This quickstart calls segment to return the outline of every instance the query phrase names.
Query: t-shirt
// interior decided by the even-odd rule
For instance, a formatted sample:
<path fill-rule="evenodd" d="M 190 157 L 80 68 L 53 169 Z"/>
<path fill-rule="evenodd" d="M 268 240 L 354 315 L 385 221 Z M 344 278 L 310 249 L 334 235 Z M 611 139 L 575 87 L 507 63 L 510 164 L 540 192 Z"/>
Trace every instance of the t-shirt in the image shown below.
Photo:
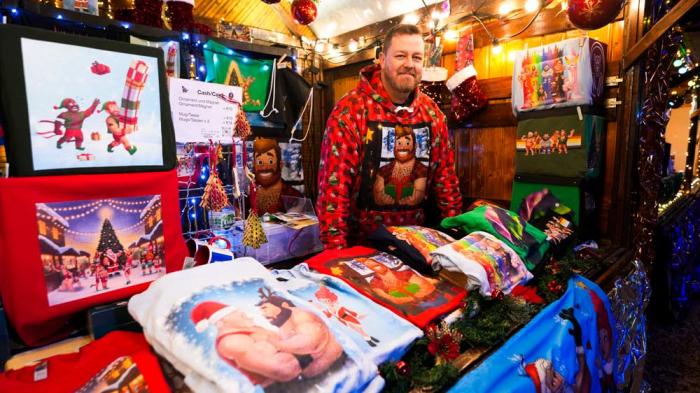
<path fill-rule="evenodd" d="M 507 245 L 495 237 L 485 232 L 473 232 L 460 240 L 444 246 L 432 252 L 433 259 L 438 261 L 446 270 L 461 272 L 467 276 L 469 289 L 479 288 L 481 295 L 490 296 L 499 292 L 509 294 L 516 285 L 527 283 L 533 276 L 527 269 L 519 256 Z"/>
<path fill-rule="evenodd" d="M 483 231 L 495 236 L 515 251 L 524 261 L 528 269 L 532 270 L 542 259 L 549 247 L 546 234 L 528 223 L 515 213 L 492 205 L 482 205 L 472 210 L 455 217 L 446 218 L 440 223 L 445 228 L 460 227 L 468 233 L 476 231 Z"/>
<path fill-rule="evenodd" d="M 368 238 L 374 247 L 378 249 L 395 255 L 415 270 L 425 275 L 433 275 L 443 267 L 431 258 L 430 252 L 444 245 L 455 241 L 452 237 L 434 229 L 418 226 L 392 226 L 386 227 L 382 225 Z"/>
<path fill-rule="evenodd" d="M 115 391 L 150 392 L 167 392 L 169 389 L 161 371 L 158 361 L 141 333 L 115 331 L 81 348 L 79 352 L 53 356 L 35 365 L 0 373 L 0 392 L 43 393 L 77 392 L 82 393 L 102 393 L 111 388 Z"/>
<path fill-rule="evenodd" d="M 210 264 L 167 275 L 154 283 L 143 293 L 132 297 L 129 303 L 129 312 L 143 326 L 146 337 L 156 350 L 185 376 L 185 381 L 193 390 L 212 392 L 250 392 L 263 390 L 267 392 L 344 392 L 364 389 L 377 375 L 377 366 L 345 333 L 339 323 L 325 318 L 322 313 L 303 300 L 284 290 L 266 268 L 253 258 L 240 258 L 230 263 Z"/>
<path fill-rule="evenodd" d="M 426 327 L 432 320 L 457 308 L 466 294 L 465 290 L 439 278 L 432 278 L 424 276 L 409 267 L 396 257 L 374 249 L 360 246 L 357 246 L 342 250 L 327 250 L 306 261 L 310 267 L 322 273 L 340 278 L 365 295 L 421 328 Z"/>
<path fill-rule="evenodd" d="M 290 270 L 276 270 L 271 272 L 281 281 L 282 286 L 290 293 L 304 300 L 310 305 L 316 308 L 328 319 L 340 322 L 346 333 L 364 352 L 369 354 L 376 364 L 380 364 L 386 361 L 398 361 L 416 339 L 422 337 L 423 333 L 420 329 L 364 296 L 340 279 L 329 275 L 311 272 L 307 264 L 300 264 Z"/>

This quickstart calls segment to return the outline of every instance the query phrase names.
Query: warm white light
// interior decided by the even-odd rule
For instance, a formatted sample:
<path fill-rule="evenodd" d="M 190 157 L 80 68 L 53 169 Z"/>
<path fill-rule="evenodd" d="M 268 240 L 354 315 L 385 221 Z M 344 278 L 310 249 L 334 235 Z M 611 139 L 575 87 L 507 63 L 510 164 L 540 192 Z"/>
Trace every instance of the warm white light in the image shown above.
<path fill-rule="evenodd" d="M 516 55 L 517 55 L 517 51 L 512 50 L 510 51 L 509 51 L 507 56 L 509 61 L 515 61 Z"/>
<path fill-rule="evenodd" d="M 433 29 L 436 27 L 435 20 L 430 20 L 427 25 L 428 29 L 432 30 Z"/>
<path fill-rule="evenodd" d="M 414 25 L 418 24 L 419 20 L 419 17 L 415 14 L 412 13 L 410 14 L 405 15 L 402 21 L 402 24 L 409 24 Z"/>
<path fill-rule="evenodd" d="M 534 12 L 536 11 L 540 8 L 540 4 L 541 5 L 539 0 L 527 0 L 525 3 L 525 8 L 526 12 Z"/>
<path fill-rule="evenodd" d="M 458 39 L 458 35 L 457 31 L 453 30 L 448 30 L 444 33 L 443 38 L 446 40 L 454 40 Z"/>
<path fill-rule="evenodd" d="M 323 40 L 321 40 L 316 43 L 316 47 L 315 48 L 316 52 L 321 53 L 325 52 L 326 48 L 326 42 Z"/>
<path fill-rule="evenodd" d="M 491 50 L 493 55 L 499 55 L 502 51 L 502 47 L 497 40 L 494 40 Z"/>
<path fill-rule="evenodd" d="M 562 11 L 566 11 L 568 8 L 568 2 L 567 0 L 563 0 L 561 3 L 561 9 Z"/>
<path fill-rule="evenodd" d="M 504 1 L 499 7 L 498 11 L 499 15 L 504 16 L 505 16 L 510 13 L 513 9 L 513 4 L 509 1 Z"/>
<path fill-rule="evenodd" d="M 690 80 L 689 82 L 688 80 L 688 86 L 691 87 L 695 86 L 695 82 L 694 80 Z"/>
<path fill-rule="evenodd" d="M 352 52 L 354 52 L 358 50 L 358 42 L 353 39 L 351 39 L 348 44 L 348 49 Z"/>

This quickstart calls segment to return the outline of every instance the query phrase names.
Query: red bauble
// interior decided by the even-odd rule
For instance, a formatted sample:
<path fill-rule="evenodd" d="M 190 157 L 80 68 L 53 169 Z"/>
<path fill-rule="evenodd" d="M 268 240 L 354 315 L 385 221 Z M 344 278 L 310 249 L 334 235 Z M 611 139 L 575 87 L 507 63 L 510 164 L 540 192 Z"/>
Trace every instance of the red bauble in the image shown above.
<path fill-rule="evenodd" d="M 307 25 L 311 23 L 316 19 L 317 13 L 317 8 L 313 0 L 294 0 L 291 6 L 291 11 L 292 15 L 297 22 L 303 25 Z"/>
<path fill-rule="evenodd" d="M 567 12 L 569 20 L 573 25 L 580 29 L 587 30 L 593 30 L 601 28 L 614 20 L 622 8 L 625 0 L 568 0 L 567 7 Z"/>

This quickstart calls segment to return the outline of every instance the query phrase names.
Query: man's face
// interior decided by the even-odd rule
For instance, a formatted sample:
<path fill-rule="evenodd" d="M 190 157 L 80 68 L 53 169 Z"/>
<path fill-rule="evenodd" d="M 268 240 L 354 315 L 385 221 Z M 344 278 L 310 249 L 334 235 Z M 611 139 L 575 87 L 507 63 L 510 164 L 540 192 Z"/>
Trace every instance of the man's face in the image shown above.
<path fill-rule="evenodd" d="M 412 135 L 407 135 L 396 139 L 394 149 L 394 153 L 396 160 L 400 162 L 404 162 L 408 161 L 414 157 L 414 141 Z"/>
<path fill-rule="evenodd" d="M 120 108 L 116 105 L 108 105 L 107 108 L 106 107 L 108 113 L 112 115 L 118 115 L 120 111 Z"/>
<path fill-rule="evenodd" d="M 382 274 L 386 272 L 388 270 L 385 266 L 370 259 L 366 259 L 364 263 L 368 268 L 372 270 L 376 273 Z"/>
<path fill-rule="evenodd" d="M 264 316 L 269 320 L 273 320 L 279 315 L 282 310 L 281 307 L 276 306 L 270 303 L 264 303 L 260 305 L 260 308 Z"/>
<path fill-rule="evenodd" d="M 396 35 L 391 40 L 386 53 L 382 52 L 379 58 L 384 81 L 388 83 L 390 87 L 400 93 L 407 94 L 416 89 L 422 77 L 423 60 L 424 52 L 424 43 L 421 35 Z"/>
<path fill-rule="evenodd" d="M 255 155 L 254 168 L 255 176 L 257 183 L 265 187 L 269 186 L 277 182 L 280 176 L 279 171 L 279 158 L 274 148 L 259 154 Z"/>
<path fill-rule="evenodd" d="M 72 102 L 71 102 L 67 105 L 67 109 L 71 112 L 78 112 L 80 109 L 78 104 L 74 101 Z"/>

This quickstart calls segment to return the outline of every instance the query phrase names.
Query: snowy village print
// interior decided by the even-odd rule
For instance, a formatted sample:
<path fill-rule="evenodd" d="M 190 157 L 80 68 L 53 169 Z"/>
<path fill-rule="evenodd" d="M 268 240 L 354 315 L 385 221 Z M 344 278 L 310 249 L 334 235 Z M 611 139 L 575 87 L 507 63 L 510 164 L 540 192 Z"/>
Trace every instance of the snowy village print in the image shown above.
<path fill-rule="evenodd" d="M 36 204 L 39 245 L 49 304 L 51 306 L 68 302 L 128 286 L 151 281 L 165 274 L 163 225 L 161 214 L 161 199 L 159 195 L 148 196 Z"/>
<path fill-rule="evenodd" d="M 33 170 L 51 170 L 73 168 L 143 166 L 163 166 L 163 156 L 158 65 L 157 58 L 23 38 L 21 42 L 26 87 Z M 51 60 L 47 71 L 47 59 Z"/>

